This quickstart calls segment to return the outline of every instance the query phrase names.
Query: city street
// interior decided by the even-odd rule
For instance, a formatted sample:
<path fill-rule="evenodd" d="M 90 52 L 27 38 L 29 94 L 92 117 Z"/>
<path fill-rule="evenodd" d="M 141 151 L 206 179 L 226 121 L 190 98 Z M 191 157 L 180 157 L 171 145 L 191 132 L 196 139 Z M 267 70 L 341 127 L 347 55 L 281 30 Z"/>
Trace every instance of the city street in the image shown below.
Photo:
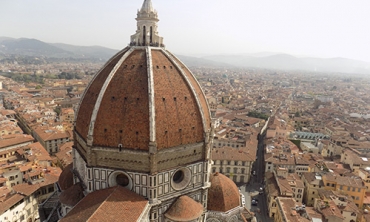
<path fill-rule="evenodd" d="M 268 217 L 268 212 L 265 192 L 264 191 L 264 160 L 263 141 L 263 137 L 259 138 L 257 154 L 257 158 L 251 172 L 256 171 L 255 175 L 251 177 L 250 183 L 247 184 L 240 187 L 239 188 L 244 195 L 246 203 L 245 206 L 253 212 L 255 213 L 258 222 L 272 222 L 273 218 Z M 252 206 L 251 202 L 253 198 L 259 201 L 256 206 Z M 263 190 L 261 194 L 259 194 L 261 186 Z"/>

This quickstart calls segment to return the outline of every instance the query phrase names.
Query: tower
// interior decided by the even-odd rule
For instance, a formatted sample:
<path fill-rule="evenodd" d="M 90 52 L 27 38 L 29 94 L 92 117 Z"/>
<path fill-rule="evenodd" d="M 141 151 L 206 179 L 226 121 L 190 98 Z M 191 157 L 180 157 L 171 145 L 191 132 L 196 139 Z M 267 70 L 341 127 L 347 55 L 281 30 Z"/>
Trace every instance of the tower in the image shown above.
<path fill-rule="evenodd" d="M 145 0 L 143 4 L 141 9 L 137 11 L 137 30 L 135 34 L 131 36 L 131 40 L 130 45 L 145 46 L 164 46 L 163 43 L 163 38 L 159 36 L 158 35 L 157 27 L 158 20 L 159 22 L 157 11 L 154 10 L 151 0 Z"/>

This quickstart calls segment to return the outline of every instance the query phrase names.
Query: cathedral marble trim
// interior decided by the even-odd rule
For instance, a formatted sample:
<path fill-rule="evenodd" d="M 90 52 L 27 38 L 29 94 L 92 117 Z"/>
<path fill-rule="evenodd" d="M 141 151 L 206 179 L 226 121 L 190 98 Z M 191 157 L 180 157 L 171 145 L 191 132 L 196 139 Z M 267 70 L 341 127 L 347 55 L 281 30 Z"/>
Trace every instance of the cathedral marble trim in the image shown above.
<path fill-rule="evenodd" d="M 156 141 L 156 137 L 155 118 L 155 111 L 154 86 L 152 60 L 151 49 L 150 47 L 146 47 L 147 64 L 148 82 L 149 103 L 149 130 L 150 142 L 154 142 Z M 154 151 L 150 150 L 151 154 Z"/>

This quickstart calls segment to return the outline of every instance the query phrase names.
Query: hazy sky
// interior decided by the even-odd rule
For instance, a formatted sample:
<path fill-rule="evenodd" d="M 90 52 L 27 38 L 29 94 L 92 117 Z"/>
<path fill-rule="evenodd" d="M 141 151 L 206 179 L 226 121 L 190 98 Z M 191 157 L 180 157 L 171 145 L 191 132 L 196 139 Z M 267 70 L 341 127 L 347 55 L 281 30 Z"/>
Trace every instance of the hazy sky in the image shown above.
<path fill-rule="evenodd" d="M 268 51 L 322 57 L 343 57 L 362 60 L 370 62 L 370 1 L 364 0 L 265 0 L 152 0 L 154 8 L 158 11 L 160 21 L 158 30 L 160 36 L 163 36 L 167 49 L 177 54 L 195 55 L 246 53 Z M 121 49 L 129 43 L 130 36 L 136 32 L 136 12 L 141 6 L 144 0 L 4 0 L 0 0 L 0 36 L 34 38 L 47 42 L 53 43 L 57 42 L 78 45 L 98 45 L 116 49 Z"/>

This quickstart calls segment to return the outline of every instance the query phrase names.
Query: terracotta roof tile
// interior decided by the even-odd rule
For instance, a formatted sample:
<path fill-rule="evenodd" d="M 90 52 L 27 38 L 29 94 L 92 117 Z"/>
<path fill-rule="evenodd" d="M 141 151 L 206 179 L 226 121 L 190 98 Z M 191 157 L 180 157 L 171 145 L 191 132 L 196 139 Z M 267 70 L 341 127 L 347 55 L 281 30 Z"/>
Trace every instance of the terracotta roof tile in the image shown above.
<path fill-rule="evenodd" d="M 105 189 L 96 191 L 89 194 L 78 203 L 60 222 L 85 222 L 89 221 L 110 222 L 117 221 L 124 222 L 128 222 L 137 221 L 142 213 L 148 205 L 148 201 L 141 196 L 127 189 L 120 186 L 116 186 Z"/>
<path fill-rule="evenodd" d="M 12 138 L 6 139 L 4 139 L 0 140 L 0 148 L 4 148 L 10 146 L 24 143 L 29 142 L 33 142 L 34 140 L 34 138 L 32 136 L 28 135 L 20 135 L 14 134 L 16 135 L 12 135 Z"/>
<path fill-rule="evenodd" d="M 62 190 L 66 190 L 73 185 L 73 174 L 72 172 L 73 166 L 72 162 L 71 164 L 70 164 L 64 168 L 58 180 L 58 183 L 61 189 Z"/>
<path fill-rule="evenodd" d="M 77 183 L 62 192 L 59 197 L 61 203 L 67 205 L 71 206 L 75 206 L 78 202 L 84 198 L 83 189 L 80 183 Z"/>
<path fill-rule="evenodd" d="M 181 145 L 198 143 L 204 140 L 204 132 L 208 131 L 211 125 L 210 114 L 206 100 L 201 88 L 189 70 L 178 60 L 169 56 L 162 50 L 151 50 L 153 86 L 154 96 L 155 130 L 157 150 L 165 149 Z M 97 114 L 93 132 L 93 145 L 108 147 L 118 147 L 120 143 L 124 149 L 136 149 L 148 151 L 150 138 L 149 105 L 148 63 L 146 49 L 134 49 L 116 70 L 104 93 Z M 103 83 L 107 81 L 108 75 L 123 53 L 106 64 L 108 66 L 100 71 L 87 89 L 78 113 L 76 123 L 76 132 L 86 141 L 93 108 L 102 89 Z M 174 66 L 177 62 L 179 67 Z M 202 117 L 203 112 L 204 124 Z"/>
<path fill-rule="evenodd" d="M 173 221 L 191 221 L 196 219 L 200 217 L 203 213 L 204 209 L 202 205 L 191 198 L 187 196 L 180 196 L 171 206 L 164 215 L 169 219 Z"/>
<path fill-rule="evenodd" d="M 208 191 L 208 202 L 207 206 L 208 210 L 214 211 L 225 212 L 230 210 L 236 207 L 240 206 L 240 196 L 239 191 L 237 187 L 233 181 L 227 177 L 217 172 L 210 177 L 211 186 Z"/>

